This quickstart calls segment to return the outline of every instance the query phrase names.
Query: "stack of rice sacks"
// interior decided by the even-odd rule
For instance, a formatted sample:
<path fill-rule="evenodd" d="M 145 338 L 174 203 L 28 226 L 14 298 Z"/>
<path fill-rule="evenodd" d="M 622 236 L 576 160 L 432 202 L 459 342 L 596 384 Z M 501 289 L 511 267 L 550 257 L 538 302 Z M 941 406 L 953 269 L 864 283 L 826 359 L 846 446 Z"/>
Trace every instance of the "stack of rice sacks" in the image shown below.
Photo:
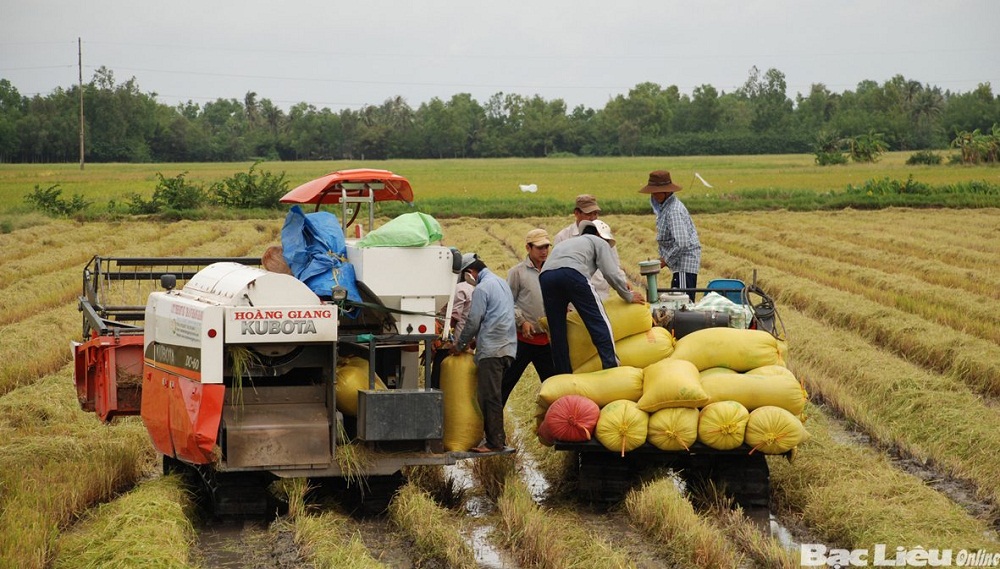
<path fill-rule="evenodd" d="M 536 413 L 537 434 L 544 445 L 557 441 L 582 442 L 595 438 L 605 447 L 623 454 L 647 443 L 666 451 L 688 450 L 696 441 L 718 450 L 731 450 L 746 444 L 752 452 L 783 455 L 810 437 L 801 422 L 807 397 L 804 387 L 785 366 L 786 344 L 764 331 L 729 328 L 710 328 L 693 332 L 676 341 L 664 328 L 653 327 L 649 308 L 612 298 L 605 305 L 622 366 L 603 371 L 586 329 L 575 313 L 568 318 L 568 336 L 574 373 L 551 376 L 541 386 Z"/>

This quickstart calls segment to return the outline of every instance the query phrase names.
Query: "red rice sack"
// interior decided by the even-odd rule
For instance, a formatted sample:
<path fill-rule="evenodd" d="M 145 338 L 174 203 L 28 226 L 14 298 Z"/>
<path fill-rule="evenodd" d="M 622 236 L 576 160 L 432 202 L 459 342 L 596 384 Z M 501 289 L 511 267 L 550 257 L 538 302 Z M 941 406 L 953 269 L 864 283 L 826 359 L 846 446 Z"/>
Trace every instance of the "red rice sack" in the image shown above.
<path fill-rule="evenodd" d="M 636 449 L 646 441 L 648 424 L 648 414 L 641 410 L 634 401 L 624 400 L 618 400 L 610 403 L 601 410 L 596 431 L 596 438 L 606 448 L 613 451 L 620 452 L 623 457 L 626 452 Z"/>
<path fill-rule="evenodd" d="M 762 366 L 777 364 L 784 365 L 787 347 L 785 342 L 777 339 L 769 333 L 761 330 L 741 329 L 725 327 L 704 328 L 688 334 L 676 342 L 671 358 L 687 360 L 695 364 L 700 371 L 715 367 L 725 367 L 739 372 L 743 372 Z"/>
<path fill-rule="evenodd" d="M 484 431 L 484 419 L 478 403 L 477 390 L 477 369 L 473 354 L 466 352 L 455 355 L 450 355 L 441 361 L 441 390 L 443 394 L 444 420 L 443 431 L 443 444 L 446 451 L 464 452 L 476 446 L 482 439 Z"/>
<path fill-rule="evenodd" d="M 600 415 L 600 409 L 596 403 L 580 395 L 567 395 L 556 400 L 547 410 L 543 424 L 547 425 L 546 433 L 552 434 L 550 440 L 569 442 L 585 442 L 591 440 Z"/>
<path fill-rule="evenodd" d="M 702 387 L 698 369 L 691 363 L 685 360 L 666 358 L 643 369 L 643 392 L 638 401 L 639 408 L 650 413 L 666 408 L 677 407 L 698 408 L 709 402 L 709 396 Z"/>
<path fill-rule="evenodd" d="M 810 436 L 799 419 L 787 410 L 773 406 L 764 406 L 750 412 L 745 434 L 745 443 L 765 454 L 781 454 L 790 451 L 809 438 Z"/>
<path fill-rule="evenodd" d="M 541 421 L 536 428 L 536 434 L 539 441 L 543 446 L 554 446 L 554 437 L 550 429 L 549 424 L 544 421 Z"/>
<path fill-rule="evenodd" d="M 666 328 L 656 326 L 643 333 L 636 334 L 623 338 L 615 343 L 616 351 L 622 365 L 640 368 L 646 367 L 671 355 L 674 348 L 674 337 Z M 574 373 L 585 373 L 602 369 L 600 357 L 595 355 L 582 364 L 579 368 L 574 368 Z"/>
<path fill-rule="evenodd" d="M 657 411 L 649 416 L 647 439 L 649 443 L 664 451 L 672 451 L 689 450 L 691 445 L 697 440 L 698 430 L 699 410 L 691 408 L 668 408 Z"/>
<path fill-rule="evenodd" d="M 703 408 L 699 416 L 698 435 L 698 440 L 710 447 L 719 450 L 730 450 L 738 447 L 744 442 L 745 430 L 749 417 L 749 413 L 745 407 L 736 401 L 721 401 L 709 404 Z"/>
<path fill-rule="evenodd" d="M 542 383 L 538 397 L 538 402 L 547 408 L 558 399 L 566 395 L 581 395 L 602 406 L 619 399 L 638 400 L 643 391 L 643 369 L 626 366 L 617 367 L 583 374 L 558 374 L 550 377 Z"/>

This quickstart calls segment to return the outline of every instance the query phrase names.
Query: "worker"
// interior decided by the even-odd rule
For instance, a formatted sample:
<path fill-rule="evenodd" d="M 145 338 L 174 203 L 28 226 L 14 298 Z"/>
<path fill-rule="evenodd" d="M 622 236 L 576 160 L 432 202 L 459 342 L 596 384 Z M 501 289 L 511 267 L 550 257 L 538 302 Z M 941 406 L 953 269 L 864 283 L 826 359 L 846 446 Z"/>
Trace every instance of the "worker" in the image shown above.
<path fill-rule="evenodd" d="M 672 272 L 671 288 L 696 289 L 700 266 L 701 248 L 698 233 L 687 209 L 674 194 L 683 188 L 672 182 L 670 172 L 663 170 L 650 172 L 647 185 L 641 189 L 640 193 L 650 194 L 650 204 L 656 216 L 656 229 L 661 268 L 668 267 Z M 688 290 L 688 296 L 694 302 L 695 290 Z"/>
<path fill-rule="evenodd" d="M 435 341 L 431 372 L 431 381 L 433 386 L 440 386 L 441 361 L 449 355 L 450 348 L 453 343 L 452 339 L 458 337 L 467 317 L 471 303 L 471 297 L 474 287 L 463 279 L 462 275 L 459 275 L 453 296 L 451 313 L 448 317 L 450 321 L 450 331 L 448 337 Z M 475 253 L 465 253 L 462 261 L 470 263 L 475 259 Z M 440 317 L 443 317 L 443 308 Z"/>
<path fill-rule="evenodd" d="M 513 296 L 515 308 L 515 320 L 517 327 L 517 347 L 515 360 L 504 376 L 502 387 L 502 397 L 504 405 L 529 364 L 533 364 L 538 377 L 542 381 L 555 374 L 548 335 L 541 326 L 540 320 L 545 314 L 539 279 L 539 275 L 552 244 L 547 231 L 541 228 L 535 228 L 527 232 L 525 247 L 527 254 L 523 261 L 509 270 L 507 276 L 507 281 Z"/>
<path fill-rule="evenodd" d="M 599 269 L 609 276 L 608 282 L 625 301 L 635 303 L 645 303 L 645 293 L 631 290 L 628 282 L 620 276 L 620 267 L 615 265 L 611 249 L 615 242 L 610 227 L 601 220 L 583 220 L 580 224 L 580 235 L 557 244 L 551 250 L 539 277 L 545 313 L 547 318 L 552 355 L 556 373 L 572 373 L 567 335 L 566 310 L 571 301 L 576 308 L 597 350 L 604 370 L 619 365 L 615 349 L 611 326 L 600 298 L 589 279 Z"/>
<path fill-rule="evenodd" d="M 513 298 L 510 289 L 505 280 L 494 274 L 477 255 L 470 262 L 463 258 L 461 274 L 466 281 L 474 285 L 469 313 L 459 335 L 451 349 L 453 355 L 466 350 L 475 338 L 476 344 L 474 359 L 477 366 L 477 399 L 484 418 L 485 442 L 470 450 L 476 452 L 493 452 L 507 449 L 503 416 L 502 383 L 504 373 L 512 364 L 516 355 L 517 341 Z"/>
<path fill-rule="evenodd" d="M 588 194 L 581 194 L 576 197 L 573 213 L 575 218 L 574 222 L 558 232 L 552 240 L 554 246 L 567 239 L 580 235 L 580 222 L 587 220 L 593 221 L 598 219 L 601 211 L 595 196 Z M 611 288 L 602 271 L 598 269 L 590 279 L 602 301 L 610 297 Z M 616 247 L 612 246 L 612 252 L 615 266 L 618 267 L 618 275 L 621 280 L 627 280 L 625 273 L 621 270 L 619 256 Z"/>

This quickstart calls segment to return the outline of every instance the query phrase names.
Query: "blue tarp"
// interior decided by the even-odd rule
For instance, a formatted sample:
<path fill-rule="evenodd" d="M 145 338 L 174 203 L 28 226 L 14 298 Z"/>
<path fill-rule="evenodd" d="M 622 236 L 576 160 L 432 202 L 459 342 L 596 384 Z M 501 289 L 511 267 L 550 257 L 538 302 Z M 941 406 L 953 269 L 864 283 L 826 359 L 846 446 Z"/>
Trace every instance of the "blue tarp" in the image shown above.
<path fill-rule="evenodd" d="M 290 209 L 281 232 L 281 239 L 284 257 L 294 276 L 303 282 L 319 296 L 330 297 L 333 288 L 338 285 L 348 290 L 348 300 L 360 302 L 361 298 L 357 287 L 354 266 L 347 261 L 345 237 L 339 220 L 335 214 L 323 211 L 305 214 L 298 204 Z"/>

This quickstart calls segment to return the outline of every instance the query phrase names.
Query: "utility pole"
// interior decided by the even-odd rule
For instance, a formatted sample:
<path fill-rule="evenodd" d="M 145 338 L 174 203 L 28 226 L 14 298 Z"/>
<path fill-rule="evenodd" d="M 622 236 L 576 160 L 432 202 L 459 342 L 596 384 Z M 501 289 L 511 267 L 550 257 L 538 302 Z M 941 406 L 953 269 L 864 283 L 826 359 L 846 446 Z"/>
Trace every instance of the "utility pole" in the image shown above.
<path fill-rule="evenodd" d="M 82 42 L 80 37 L 78 37 L 78 77 L 79 99 L 79 112 L 80 116 L 79 123 L 79 141 L 80 163 L 80 169 L 84 170 L 84 103 L 82 77 Z"/>

